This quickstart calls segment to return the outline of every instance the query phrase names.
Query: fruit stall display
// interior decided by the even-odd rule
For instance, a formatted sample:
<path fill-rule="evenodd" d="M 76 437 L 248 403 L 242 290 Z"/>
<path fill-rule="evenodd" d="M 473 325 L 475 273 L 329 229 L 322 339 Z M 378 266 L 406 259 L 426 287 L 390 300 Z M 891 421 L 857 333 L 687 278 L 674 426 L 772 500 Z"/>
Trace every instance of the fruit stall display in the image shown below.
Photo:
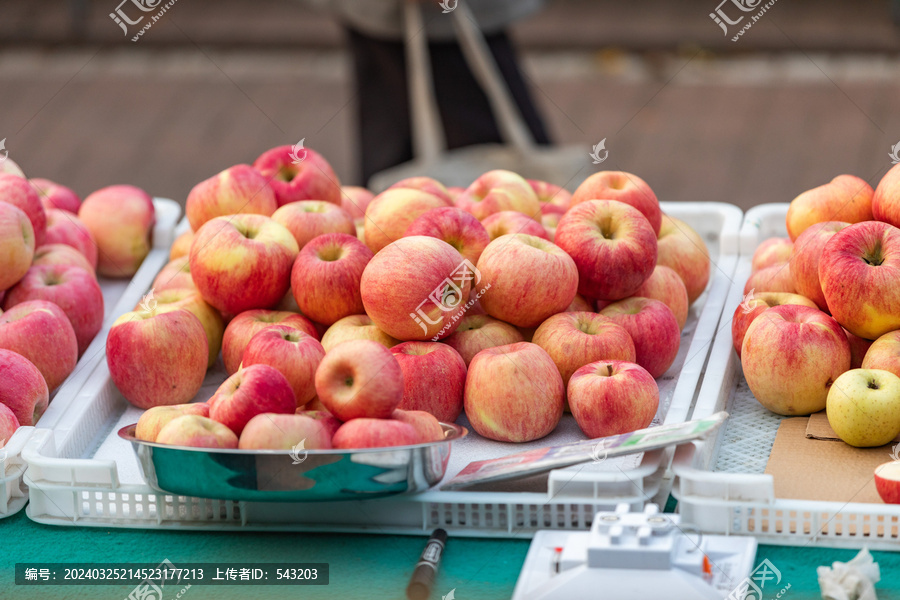
<path fill-rule="evenodd" d="M 844 174 L 799 196 L 789 204 L 763 204 L 747 212 L 741 235 L 741 256 L 708 369 L 722 371 L 722 379 L 702 385 L 694 419 L 724 409 L 732 416 L 717 438 L 681 451 L 674 467 L 680 479 L 674 490 L 686 520 L 711 533 L 726 531 L 754 535 L 770 543 L 793 543 L 813 535 L 817 544 L 895 548 L 900 512 L 894 504 L 900 503 L 896 442 L 900 429 L 900 372 L 897 349 L 900 303 L 896 300 L 899 251 L 895 204 L 900 193 L 900 169 L 893 167 L 875 189 L 859 178 Z M 809 489 L 788 487 L 776 477 L 785 467 L 777 460 L 780 449 L 777 435 L 789 443 L 796 469 L 803 470 L 806 448 L 821 452 L 803 476 Z M 830 498 L 819 489 L 819 480 L 831 479 L 831 487 L 848 498 Z M 792 439 L 786 424 L 808 415 L 808 424 Z M 845 472 L 861 480 L 851 483 Z M 724 321 L 731 312 L 730 328 Z"/>
<path fill-rule="evenodd" d="M 525 180 L 511 171 L 488 171 L 465 189 L 452 189 L 424 176 L 405 180 L 376 196 L 361 188 L 340 187 L 326 160 L 308 148 L 300 160 L 288 145 L 268 151 L 252 164 L 233 167 L 196 185 L 186 200 L 186 220 L 161 269 L 145 264 L 104 329 L 105 348 L 69 400 L 49 406 L 51 432 L 35 430 L 20 452 L 33 482 L 31 516 L 74 518 L 48 495 L 60 475 L 53 460 L 93 456 L 62 478 L 82 492 L 72 512 L 95 517 L 88 481 L 125 493 L 145 492 L 121 510 L 159 521 L 172 502 L 183 507 L 209 501 L 166 497 L 117 474 L 115 462 L 125 446 L 111 438 L 95 448 L 97 434 L 111 423 L 136 422 L 135 437 L 162 447 L 305 452 L 412 446 L 437 442 L 445 433 L 440 423 L 458 421 L 472 430 L 459 444 L 486 443 L 500 456 L 525 448 L 625 433 L 664 419 L 678 383 L 688 400 L 671 418 L 685 420 L 721 311 L 732 257 L 721 255 L 711 278 L 710 241 L 723 253 L 721 233 L 739 211 L 716 205 L 683 209 L 701 224 L 665 215 L 651 188 L 635 174 L 602 171 L 589 177 L 571 194 L 548 183 Z M 99 236 L 148 239 L 152 215 L 140 209 L 142 197 L 119 185 L 95 194 L 102 202 L 118 202 L 118 211 L 95 211 L 106 219 L 93 238 L 101 256 L 114 257 L 120 246 L 100 244 Z M 141 261 L 120 259 L 111 266 L 124 276 L 134 276 Z M 127 246 L 153 255 L 148 242 Z M 26 273 L 7 296 L 16 299 Z M 631 498 L 642 505 L 651 489 Z M 135 226 L 134 231 L 116 225 L 117 218 Z M 241 503 L 242 519 L 253 509 Z M 692 374 L 679 383 L 682 370 Z"/>

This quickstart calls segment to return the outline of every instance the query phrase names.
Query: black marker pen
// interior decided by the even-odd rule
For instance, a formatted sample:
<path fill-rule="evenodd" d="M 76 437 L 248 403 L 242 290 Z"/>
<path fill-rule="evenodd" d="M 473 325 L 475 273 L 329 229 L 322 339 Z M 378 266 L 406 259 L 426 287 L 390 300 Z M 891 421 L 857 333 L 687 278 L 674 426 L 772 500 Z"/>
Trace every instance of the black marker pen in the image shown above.
<path fill-rule="evenodd" d="M 447 532 L 440 528 L 433 532 L 416 566 L 410 582 L 407 588 L 407 597 L 411 600 L 426 600 L 429 596 L 445 546 L 447 538 Z"/>

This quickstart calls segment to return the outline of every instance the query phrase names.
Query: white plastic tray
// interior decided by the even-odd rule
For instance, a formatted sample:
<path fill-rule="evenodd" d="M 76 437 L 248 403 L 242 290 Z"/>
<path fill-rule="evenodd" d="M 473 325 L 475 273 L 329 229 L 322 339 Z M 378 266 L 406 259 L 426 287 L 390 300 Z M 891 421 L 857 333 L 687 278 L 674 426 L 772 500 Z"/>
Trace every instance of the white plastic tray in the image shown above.
<path fill-rule="evenodd" d="M 750 274 L 752 254 L 761 241 L 774 236 L 786 236 L 785 220 L 788 204 L 764 204 L 748 210 L 741 232 L 741 256 L 723 314 L 694 412 L 692 418 L 701 418 L 726 409 L 731 416 L 713 439 L 678 448 L 673 466 L 677 481 L 672 493 L 677 499 L 682 521 L 710 534 L 754 535 L 761 543 L 802 546 L 845 547 L 897 550 L 900 542 L 900 506 L 888 505 L 780 499 L 775 497 L 773 477 L 764 472 L 782 417 L 763 408 L 751 393 L 743 376 L 740 361 L 732 346 L 731 325 L 732 313 L 743 299 L 743 286 Z"/>
<path fill-rule="evenodd" d="M 105 311 L 104 326 L 82 356 L 72 373 L 53 395 L 48 409 L 36 425 L 40 428 L 52 427 L 53 415 L 68 406 L 75 394 L 85 383 L 98 359 L 105 356 L 106 334 L 111 323 L 111 315 L 117 316 L 123 312 L 120 301 L 129 289 L 146 289 L 168 257 L 168 251 L 174 240 L 174 233 L 181 211 L 180 206 L 172 200 L 156 198 L 154 204 L 157 220 L 153 234 L 153 249 L 132 280 L 103 278 L 98 279 L 103 294 Z M 0 449 L 0 519 L 10 516 L 22 509 L 27 501 L 27 491 L 21 479 L 26 468 L 20 454 L 27 440 L 33 433 L 35 427 L 20 427 L 4 448 Z"/>
<path fill-rule="evenodd" d="M 72 404 L 51 415 L 50 428 L 34 432 L 23 452 L 28 468 L 25 479 L 30 489 L 29 518 L 47 524 L 156 528 L 313 530 L 418 533 L 440 526 L 461 535 L 509 537 L 548 528 L 586 529 L 596 511 L 609 509 L 622 501 L 638 508 L 662 490 L 661 479 L 671 457 L 661 451 L 557 471 L 537 481 L 518 482 L 493 491 L 435 492 L 356 502 L 288 504 L 239 502 L 182 497 L 153 492 L 144 482 L 130 446 L 115 435 L 119 427 L 136 421 L 141 412 L 126 403 L 110 380 L 105 360 L 99 360 Z M 704 237 L 714 262 L 710 285 L 702 298 L 692 307 L 676 364 L 660 379 L 661 405 L 656 422 L 677 423 L 688 418 L 736 265 L 741 211 L 730 204 L 663 203 L 664 211 L 689 223 Z M 530 444 L 517 445 L 496 443 L 473 435 L 454 445 L 446 478 L 450 478 L 473 460 L 497 457 L 534 447 L 584 439 L 569 415 L 551 436 Z M 208 375 L 199 397 L 210 396 L 226 376 L 220 362 Z M 123 312 L 138 302 L 144 290 L 135 290 L 123 305 Z"/>

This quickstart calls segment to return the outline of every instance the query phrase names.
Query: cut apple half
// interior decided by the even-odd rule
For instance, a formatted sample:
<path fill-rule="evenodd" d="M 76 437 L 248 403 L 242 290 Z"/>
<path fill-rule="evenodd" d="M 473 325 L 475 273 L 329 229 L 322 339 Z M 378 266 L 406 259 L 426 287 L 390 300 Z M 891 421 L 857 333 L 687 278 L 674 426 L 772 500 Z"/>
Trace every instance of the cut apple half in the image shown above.
<path fill-rule="evenodd" d="M 877 491 L 882 500 L 886 503 L 891 504 L 900 504 L 900 461 L 892 461 L 878 466 L 875 470 L 874 477 Z"/>

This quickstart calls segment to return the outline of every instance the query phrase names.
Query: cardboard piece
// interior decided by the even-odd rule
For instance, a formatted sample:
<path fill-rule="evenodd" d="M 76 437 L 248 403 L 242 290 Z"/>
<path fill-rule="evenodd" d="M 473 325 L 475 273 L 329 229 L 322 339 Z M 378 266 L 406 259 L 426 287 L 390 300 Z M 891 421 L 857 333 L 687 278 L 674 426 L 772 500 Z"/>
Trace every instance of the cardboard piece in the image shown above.
<path fill-rule="evenodd" d="M 807 438 L 811 417 L 785 418 L 779 427 L 765 472 L 774 477 L 774 490 L 776 498 L 843 502 L 882 503 L 876 491 L 874 480 L 874 469 L 880 464 L 891 461 L 891 445 L 864 449 L 852 447 L 838 440 Z"/>
<path fill-rule="evenodd" d="M 806 433 L 806 437 L 821 440 L 839 440 L 839 438 L 830 425 L 827 419 L 826 411 L 822 411 L 810 415 Z M 893 442 L 900 442 L 900 433 L 894 438 Z"/>

